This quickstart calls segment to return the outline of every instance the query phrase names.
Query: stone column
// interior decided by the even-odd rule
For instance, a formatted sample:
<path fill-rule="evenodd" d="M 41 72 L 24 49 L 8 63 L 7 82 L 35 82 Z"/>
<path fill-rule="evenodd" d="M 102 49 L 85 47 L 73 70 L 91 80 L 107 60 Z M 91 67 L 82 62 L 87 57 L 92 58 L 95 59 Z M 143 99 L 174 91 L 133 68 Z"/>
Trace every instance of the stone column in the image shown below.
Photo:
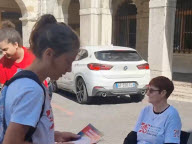
<path fill-rule="evenodd" d="M 42 0 L 43 4 L 42 2 L 43 5 L 45 10 L 45 13 L 50 14 L 54 14 L 54 10 L 58 9 L 58 2 L 55 0 Z M 43 2 L 43 1 L 44 1 L 45 2 Z"/>
<path fill-rule="evenodd" d="M 44 14 L 50 14 L 54 15 L 58 22 L 62 22 L 64 21 L 62 7 L 63 0 L 40 0 L 39 3 L 39 8 L 40 6 L 39 11 L 40 15 L 39 16 L 43 15 Z"/>
<path fill-rule="evenodd" d="M 149 33 L 148 54 L 148 61 L 150 65 L 151 73 L 151 78 L 161 75 L 168 76 L 171 80 L 172 78 L 172 67 L 173 49 L 174 29 L 175 16 L 176 4 L 176 0 L 151 0 L 149 6 L 150 10 L 149 23 Z"/>
<path fill-rule="evenodd" d="M 81 7 L 80 12 L 80 36 L 82 45 L 110 45 L 111 43 L 112 25 L 112 17 L 111 12 L 109 8 L 86 8 L 82 9 Z"/>
<path fill-rule="evenodd" d="M 32 18 L 27 17 L 25 18 L 20 18 L 21 22 L 22 20 L 22 24 L 23 38 L 23 46 L 28 47 L 29 47 L 29 39 L 31 32 L 32 29 L 34 25 L 37 20 L 37 17 L 30 17 Z"/>
<path fill-rule="evenodd" d="M 60 2 L 62 10 L 61 9 L 63 16 L 63 20 L 67 25 L 68 23 L 68 10 L 71 0 L 59 0 L 62 2 Z"/>
<path fill-rule="evenodd" d="M 64 17 L 62 3 L 63 5 L 63 0 L 59 0 L 55 1 L 56 0 L 51 0 L 49 4 L 50 5 L 48 6 L 53 8 L 53 13 L 50 13 L 54 15 L 58 22 L 64 22 Z M 47 11 L 49 9 L 48 7 Z M 53 7 L 54 5 L 54 9 Z"/>
<path fill-rule="evenodd" d="M 58 22 L 64 22 L 64 17 L 62 8 L 62 4 L 58 4 L 58 8 L 54 10 L 57 10 L 53 12 L 55 13 L 54 14 Z"/>
<path fill-rule="evenodd" d="M 68 23 L 68 14 L 64 14 L 64 21 L 67 25 Z"/>
<path fill-rule="evenodd" d="M 100 30 L 101 34 L 100 33 L 101 38 L 100 45 L 110 45 L 112 44 L 111 39 L 112 41 L 112 17 L 111 10 L 107 8 L 102 8 L 101 11 L 101 32 Z"/>
<path fill-rule="evenodd" d="M 49 1 L 45 0 L 38 0 L 38 16 L 40 16 L 44 14 L 48 13 L 52 14 L 53 12 L 53 7 L 52 9 L 51 4 L 52 0 Z"/>
<path fill-rule="evenodd" d="M 45 1 L 43 0 L 37 0 L 33 1 L 29 0 L 15 0 L 20 8 L 22 13 L 22 17 L 20 19 L 22 22 L 22 28 L 23 42 L 23 46 L 28 47 L 29 47 L 29 37 L 31 33 L 31 31 L 34 25 L 37 20 L 38 16 L 40 16 L 42 7 L 41 6 L 41 1 Z"/>

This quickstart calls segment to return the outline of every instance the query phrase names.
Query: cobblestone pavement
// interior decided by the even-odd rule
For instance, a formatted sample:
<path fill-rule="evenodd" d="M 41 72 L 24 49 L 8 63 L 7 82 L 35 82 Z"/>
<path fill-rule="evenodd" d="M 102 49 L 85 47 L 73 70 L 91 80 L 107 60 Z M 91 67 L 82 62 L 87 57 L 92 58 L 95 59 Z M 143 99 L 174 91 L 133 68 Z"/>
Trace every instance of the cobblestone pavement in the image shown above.
<path fill-rule="evenodd" d="M 81 105 L 76 102 L 75 96 L 68 93 L 62 93 L 57 94 L 53 94 L 52 106 L 53 108 L 55 119 L 55 129 L 63 131 L 69 131 L 77 133 L 85 126 L 90 123 L 94 125 L 97 128 L 104 133 L 103 140 L 98 143 L 101 144 L 122 144 L 124 139 L 128 133 L 132 130 L 136 122 L 138 115 L 142 108 L 148 104 L 147 97 L 141 102 L 131 102 L 130 99 L 106 98 L 95 99 L 93 104 L 87 105 Z M 183 125 L 182 129 L 187 131 L 192 129 L 192 103 L 183 102 L 177 101 L 169 101 L 170 104 L 177 108 L 180 114 L 182 121 L 182 125 Z"/>

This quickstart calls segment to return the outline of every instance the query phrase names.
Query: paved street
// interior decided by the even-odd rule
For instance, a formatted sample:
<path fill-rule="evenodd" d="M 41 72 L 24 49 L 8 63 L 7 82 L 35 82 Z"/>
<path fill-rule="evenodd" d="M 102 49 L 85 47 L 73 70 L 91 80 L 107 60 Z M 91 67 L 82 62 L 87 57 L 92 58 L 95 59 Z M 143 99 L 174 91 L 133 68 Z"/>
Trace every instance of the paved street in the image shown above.
<path fill-rule="evenodd" d="M 97 128 L 104 133 L 103 140 L 98 143 L 101 144 L 122 144 L 124 139 L 128 133 L 132 130 L 136 122 L 138 115 L 142 108 L 148 104 L 147 97 L 141 102 L 132 102 L 128 99 L 108 98 L 94 99 L 95 102 L 89 105 L 81 105 L 76 102 L 75 96 L 65 92 L 61 92 L 58 94 L 53 94 L 52 106 L 53 108 L 55 119 L 55 130 L 69 131 L 77 133 L 85 126 L 90 123 L 94 125 Z M 192 103 L 183 102 L 175 101 L 169 101 L 170 104 L 177 108 L 180 114 L 182 121 L 183 126 L 182 130 L 192 130 Z"/>

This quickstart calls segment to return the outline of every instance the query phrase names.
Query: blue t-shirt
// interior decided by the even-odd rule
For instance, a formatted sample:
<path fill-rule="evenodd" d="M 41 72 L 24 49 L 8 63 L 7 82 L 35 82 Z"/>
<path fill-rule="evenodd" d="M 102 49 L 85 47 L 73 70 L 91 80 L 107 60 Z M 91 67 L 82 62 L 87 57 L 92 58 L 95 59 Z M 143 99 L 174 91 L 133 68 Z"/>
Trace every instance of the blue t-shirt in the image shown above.
<path fill-rule="evenodd" d="M 180 143 L 181 121 L 180 117 L 177 111 L 173 106 L 169 106 L 163 113 L 159 114 L 155 114 L 153 111 L 153 106 L 151 105 L 148 106 L 146 106 L 141 112 L 136 125 L 134 129 L 135 132 L 137 132 L 137 144 L 155 144 L 174 143 Z"/>
<path fill-rule="evenodd" d="M 33 143 L 34 144 L 53 144 L 54 142 L 54 123 L 51 105 L 50 104 L 50 97 L 49 97 L 47 88 L 45 88 L 46 90 L 46 94 L 45 105 L 43 115 L 39 122 L 40 114 L 41 112 L 44 99 L 44 92 L 41 86 L 35 82 L 35 81 L 28 78 L 22 78 L 17 80 L 10 84 L 7 90 L 6 98 L 5 103 L 5 115 L 7 126 L 11 122 L 17 123 L 22 125 L 26 125 L 34 127 L 36 127 L 37 122 L 38 123 L 37 128 L 35 132 L 32 137 Z"/>

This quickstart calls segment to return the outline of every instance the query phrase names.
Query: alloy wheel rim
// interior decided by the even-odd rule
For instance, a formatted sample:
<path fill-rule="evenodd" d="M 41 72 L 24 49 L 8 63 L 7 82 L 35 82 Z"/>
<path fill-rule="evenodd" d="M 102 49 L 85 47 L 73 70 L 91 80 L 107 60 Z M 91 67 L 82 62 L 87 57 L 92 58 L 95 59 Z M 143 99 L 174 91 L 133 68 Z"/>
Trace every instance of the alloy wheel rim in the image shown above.
<path fill-rule="evenodd" d="M 80 79 L 77 84 L 77 98 L 79 102 L 82 102 L 84 97 L 85 91 L 85 87 L 82 81 Z"/>

